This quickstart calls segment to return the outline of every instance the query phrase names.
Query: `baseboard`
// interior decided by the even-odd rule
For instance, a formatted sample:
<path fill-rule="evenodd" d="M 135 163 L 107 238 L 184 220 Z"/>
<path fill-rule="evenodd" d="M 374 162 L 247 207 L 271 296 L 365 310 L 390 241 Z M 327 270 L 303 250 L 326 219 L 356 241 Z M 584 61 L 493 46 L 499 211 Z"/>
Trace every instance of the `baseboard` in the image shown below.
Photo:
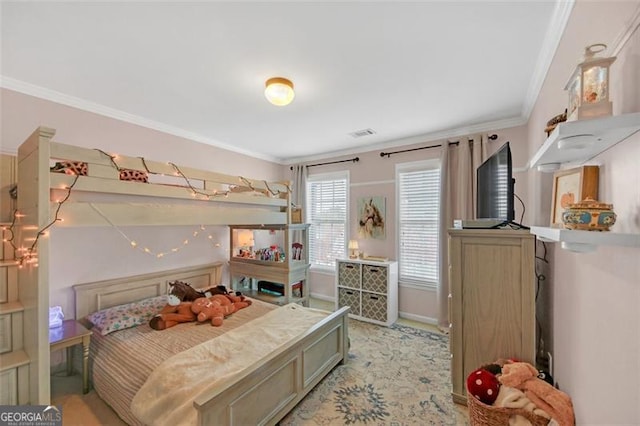
<path fill-rule="evenodd" d="M 310 293 L 310 297 L 316 299 L 318 299 L 324 301 L 335 303 L 335 297 L 323 294 L 315 293 Z"/>
<path fill-rule="evenodd" d="M 399 312 L 399 317 L 405 319 L 414 321 L 431 325 L 437 326 L 439 324 L 438 323 L 437 319 L 429 317 L 414 314 L 403 312 Z"/>
<path fill-rule="evenodd" d="M 399 312 L 399 317 L 401 318 L 418 322 L 435 326 L 438 326 L 438 319 L 414 314 L 403 312 Z M 310 297 L 316 299 L 324 301 L 329 302 L 335 303 L 335 297 L 323 294 L 317 293 L 310 293 Z"/>

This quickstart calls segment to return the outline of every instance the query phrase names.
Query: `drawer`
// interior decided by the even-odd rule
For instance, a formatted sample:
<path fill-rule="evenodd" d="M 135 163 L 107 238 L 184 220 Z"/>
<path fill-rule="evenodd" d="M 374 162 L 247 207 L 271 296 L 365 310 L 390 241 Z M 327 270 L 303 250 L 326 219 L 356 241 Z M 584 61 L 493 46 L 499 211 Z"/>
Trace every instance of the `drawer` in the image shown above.
<path fill-rule="evenodd" d="M 388 271 L 386 266 L 368 265 L 363 265 L 362 289 L 368 291 L 383 293 L 387 294 L 387 275 Z"/>
<path fill-rule="evenodd" d="M 376 320 L 382 322 L 386 322 L 388 317 L 387 304 L 387 297 L 384 295 L 362 292 L 362 316 L 368 319 Z"/>
<path fill-rule="evenodd" d="M 339 307 L 350 306 L 350 313 L 354 315 L 360 315 L 360 292 L 358 291 L 347 288 L 338 288 L 338 299 Z"/>
<path fill-rule="evenodd" d="M 344 262 L 339 262 L 338 277 L 338 285 L 343 287 L 347 287 L 351 288 L 360 289 L 360 264 L 356 263 Z"/>

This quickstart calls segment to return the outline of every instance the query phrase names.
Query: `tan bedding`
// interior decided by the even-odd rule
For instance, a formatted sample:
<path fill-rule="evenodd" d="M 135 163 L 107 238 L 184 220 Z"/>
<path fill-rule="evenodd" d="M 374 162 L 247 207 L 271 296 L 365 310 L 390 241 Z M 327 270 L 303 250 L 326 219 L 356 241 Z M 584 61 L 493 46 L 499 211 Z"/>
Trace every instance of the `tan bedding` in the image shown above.
<path fill-rule="evenodd" d="M 100 397 L 113 408 L 123 420 L 132 425 L 142 424 L 130 412 L 131 401 L 153 370 L 165 360 L 174 355 L 240 326 L 279 307 L 254 299 L 252 305 L 233 314 L 225 319 L 223 326 L 215 328 L 209 324 L 186 323 L 161 331 L 152 330 L 147 324 L 132 328 L 115 332 L 105 336 L 95 333 L 91 336 L 90 357 L 93 386 Z"/>
<path fill-rule="evenodd" d="M 264 358 L 292 340 L 308 331 L 312 326 L 328 316 L 329 312 L 306 308 L 292 303 L 269 312 L 259 318 L 227 332 L 227 333 L 182 352 L 166 360 L 154 370 L 135 396 L 131 404 L 131 410 L 138 419 L 146 424 L 157 426 L 193 425 L 197 423 L 197 413 L 193 405 L 194 399 L 205 391 L 228 384 L 233 377 L 251 371 L 264 363 Z"/>

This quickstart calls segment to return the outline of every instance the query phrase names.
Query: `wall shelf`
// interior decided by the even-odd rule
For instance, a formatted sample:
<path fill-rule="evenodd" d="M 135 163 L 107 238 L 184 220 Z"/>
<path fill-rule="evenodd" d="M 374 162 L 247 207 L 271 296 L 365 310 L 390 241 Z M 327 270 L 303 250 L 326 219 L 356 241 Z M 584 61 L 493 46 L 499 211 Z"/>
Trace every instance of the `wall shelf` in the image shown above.
<path fill-rule="evenodd" d="M 640 130 L 640 112 L 621 115 L 560 123 L 554 130 L 530 161 L 530 167 L 535 167 L 542 171 L 553 171 L 559 168 L 562 163 L 582 163 L 590 159 Z"/>
<path fill-rule="evenodd" d="M 595 251 L 599 245 L 635 247 L 640 247 L 640 234 L 630 234 L 605 231 L 601 232 L 597 231 L 585 231 L 532 226 L 530 232 L 538 237 L 541 241 L 552 242 L 560 242 L 563 249 L 582 253 Z"/>

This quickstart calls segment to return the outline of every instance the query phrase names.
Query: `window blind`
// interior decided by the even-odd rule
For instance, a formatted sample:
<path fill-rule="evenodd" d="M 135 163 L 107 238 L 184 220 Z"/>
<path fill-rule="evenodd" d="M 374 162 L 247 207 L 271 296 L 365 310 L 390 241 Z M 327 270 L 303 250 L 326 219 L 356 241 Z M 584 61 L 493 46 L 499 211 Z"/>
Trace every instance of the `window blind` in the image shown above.
<path fill-rule="evenodd" d="M 334 177 L 318 178 L 309 178 L 307 182 L 307 206 L 308 212 L 307 217 L 310 224 L 309 232 L 310 256 L 310 266 L 329 268 L 335 268 L 335 259 L 345 256 L 346 241 L 345 240 L 347 215 L 347 177 Z"/>
<path fill-rule="evenodd" d="M 409 170 L 399 170 L 398 175 L 399 209 L 399 269 L 400 281 L 417 285 L 435 286 L 439 278 L 438 270 L 439 222 L 439 210 L 440 174 L 439 165 L 433 161 L 420 166 L 415 166 Z"/>

